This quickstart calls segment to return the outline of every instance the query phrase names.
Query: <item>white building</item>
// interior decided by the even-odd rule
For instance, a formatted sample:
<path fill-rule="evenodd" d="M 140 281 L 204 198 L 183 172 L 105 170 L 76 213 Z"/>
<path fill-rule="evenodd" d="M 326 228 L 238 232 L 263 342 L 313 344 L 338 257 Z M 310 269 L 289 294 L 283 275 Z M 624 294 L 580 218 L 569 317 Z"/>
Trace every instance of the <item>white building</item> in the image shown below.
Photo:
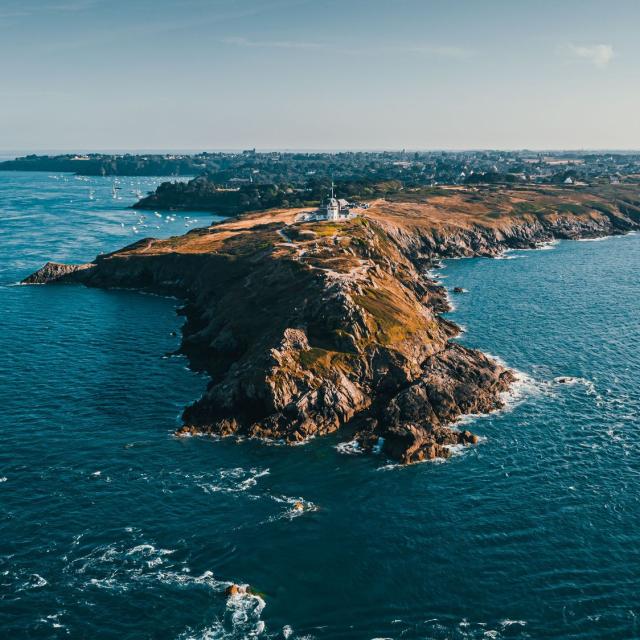
<path fill-rule="evenodd" d="M 318 219 L 334 220 L 332 221 L 346 219 L 352 216 L 349 202 L 344 199 L 336 199 L 334 192 L 334 186 L 332 182 L 331 191 L 331 196 L 324 207 L 318 212 Z"/>
<path fill-rule="evenodd" d="M 326 212 L 325 216 L 327 220 L 336 220 L 340 218 L 340 208 L 338 200 L 334 197 L 332 192 L 332 196 L 329 200 L 326 206 Z"/>
<path fill-rule="evenodd" d="M 330 196 L 315 212 L 302 212 L 296 218 L 296 222 L 319 221 L 338 221 L 352 219 L 358 215 L 353 209 L 364 208 L 368 208 L 368 205 L 351 203 L 345 199 L 339 199 L 335 197 L 333 182 L 332 184 Z"/>

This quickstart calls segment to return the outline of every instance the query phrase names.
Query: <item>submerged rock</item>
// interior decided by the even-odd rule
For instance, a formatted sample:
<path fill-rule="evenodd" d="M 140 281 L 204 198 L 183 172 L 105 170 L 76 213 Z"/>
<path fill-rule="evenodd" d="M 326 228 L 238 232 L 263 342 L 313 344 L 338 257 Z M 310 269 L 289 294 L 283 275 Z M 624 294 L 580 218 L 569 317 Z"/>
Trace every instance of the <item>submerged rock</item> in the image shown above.
<path fill-rule="evenodd" d="M 243 585 L 231 584 L 225 590 L 225 595 L 228 597 L 232 597 L 240 595 L 244 595 L 249 592 L 247 587 Z"/>

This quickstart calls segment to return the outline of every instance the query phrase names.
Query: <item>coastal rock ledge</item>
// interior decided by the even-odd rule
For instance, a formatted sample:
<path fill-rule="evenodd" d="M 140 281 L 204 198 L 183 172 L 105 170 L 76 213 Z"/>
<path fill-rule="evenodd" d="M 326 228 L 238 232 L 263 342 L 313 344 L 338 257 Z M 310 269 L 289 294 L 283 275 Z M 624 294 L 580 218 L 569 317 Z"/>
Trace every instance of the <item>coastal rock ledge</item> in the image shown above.
<path fill-rule="evenodd" d="M 558 237 L 571 238 L 622 233 L 640 226 L 640 210 L 630 196 L 623 207 L 611 206 L 590 192 L 586 211 L 562 210 L 556 203 L 566 196 L 560 191 L 537 201 L 538 210 L 503 210 L 499 216 L 490 198 L 480 207 L 476 191 L 452 190 L 452 194 L 425 202 L 374 202 L 365 216 L 338 222 L 296 222 L 299 210 L 269 211 L 247 215 L 166 240 L 146 239 L 84 265 L 73 266 L 50 263 L 26 279 L 24 283 L 81 283 L 88 286 L 130 288 L 176 296 L 185 300 L 182 350 L 190 359 L 192 367 L 207 372 L 212 380 L 202 398 L 185 409 L 179 435 L 207 434 L 281 440 L 291 444 L 339 430 L 366 452 L 380 451 L 403 464 L 450 456 L 453 446 L 476 444 L 477 435 L 454 428 L 457 419 L 466 414 L 488 413 L 503 406 L 503 394 L 515 379 L 513 373 L 490 357 L 452 341 L 460 329 L 440 314 L 450 309 L 445 290 L 428 274 L 443 256 L 497 255 L 506 249 L 527 248 Z M 518 191 L 518 204 L 527 196 Z"/>
<path fill-rule="evenodd" d="M 53 262 L 47 262 L 44 266 L 23 280 L 21 284 L 45 284 L 64 279 L 72 274 L 93 267 L 92 263 L 77 265 L 71 265 Z"/>

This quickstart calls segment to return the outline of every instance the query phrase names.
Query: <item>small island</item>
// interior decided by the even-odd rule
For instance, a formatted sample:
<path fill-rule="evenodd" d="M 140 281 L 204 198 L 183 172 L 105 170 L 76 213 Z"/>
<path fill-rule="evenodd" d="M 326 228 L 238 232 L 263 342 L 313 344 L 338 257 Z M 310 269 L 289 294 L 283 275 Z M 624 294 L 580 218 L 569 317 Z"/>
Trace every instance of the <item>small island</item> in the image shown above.
<path fill-rule="evenodd" d="M 563 186 L 484 188 L 460 185 L 428 193 L 404 191 L 371 200 L 357 215 L 330 219 L 317 215 L 317 208 L 277 208 L 252 212 L 165 241 L 148 238 L 83 265 L 47 264 L 24 283 L 79 283 L 96 287 L 122 287 L 177 296 L 185 301 L 182 349 L 194 367 L 207 372 L 212 380 L 203 397 L 185 409 L 177 435 L 241 436 L 295 443 L 340 430 L 348 440 L 354 439 L 364 452 L 380 451 L 403 464 L 450 456 L 453 446 L 477 443 L 475 434 L 455 428 L 462 415 L 490 412 L 503 406 L 504 395 L 515 379 L 514 373 L 488 356 L 453 340 L 461 330 L 442 315 L 450 308 L 446 290 L 428 274 L 445 257 L 496 256 L 509 249 L 532 248 L 554 239 L 573 239 L 625 233 L 640 228 L 640 189 L 636 183 L 567 189 Z"/>

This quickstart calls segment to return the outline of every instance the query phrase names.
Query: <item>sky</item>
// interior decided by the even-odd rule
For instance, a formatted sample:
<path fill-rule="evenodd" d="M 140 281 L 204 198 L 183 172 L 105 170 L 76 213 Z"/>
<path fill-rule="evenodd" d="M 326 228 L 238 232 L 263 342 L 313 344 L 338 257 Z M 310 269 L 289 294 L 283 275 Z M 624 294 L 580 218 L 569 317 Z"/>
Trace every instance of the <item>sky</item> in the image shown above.
<path fill-rule="evenodd" d="M 640 3 L 636 0 L 175 0 L 0 0 L 0 150 L 79 150 L 370 149 L 640 149 Z"/>

